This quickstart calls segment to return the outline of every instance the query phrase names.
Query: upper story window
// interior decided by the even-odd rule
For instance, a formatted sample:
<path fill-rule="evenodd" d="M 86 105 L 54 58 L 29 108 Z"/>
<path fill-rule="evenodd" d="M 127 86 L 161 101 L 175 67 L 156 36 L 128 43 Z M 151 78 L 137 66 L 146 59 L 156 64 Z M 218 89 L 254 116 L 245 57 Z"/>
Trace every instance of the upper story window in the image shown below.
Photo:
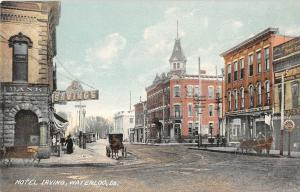
<path fill-rule="evenodd" d="M 180 63 L 177 63 L 177 69 L 181 68 L 180 67 Z"/>
<path fill-rule="evenodd" d="M 199 88 L 200 87 L 196 86 L 194 88 L 194 96 L 197 97 L 199 96 Z"/>
<path fill-rule="evenodd" d="M 231 105 L 232 107 L 231 102 L 231 93 L 229 90 L 228 95 L 228 111 L 231 111 Z"/>
<path fill-rule="evenodd" d="M 257 51 L 256 54 L 256 59 L 257 69 L 257 73 L 260 73 L 261 71 L 261 51 Z"/>
<path fill-rule="evenodd" d="M 230 83 L 231 81 L 231 65 L 230 63 L 227 67 L 227 82 Z"/>
<path fill-rule="evenodd" d="M 237 110 L 238 108 L 238 91 L 236 90 L 234 90 L 233 94 L 234 92 L 234 110 Z"/>
<path fill-rule="evenodd" d="M 187 97 L 192 97 L 193 93 L 193 86 L 192 85 L 188 85 L 187 88 Z"/>
<path fill-rule="evenodd" d="M 32 42 L 28 37 L 24 35 L 20 32 L 19 34 L 14 36 L 10 37 L 9 42 L 9 47 L 12 47 L 13 49 L 13 75 L 13 81 L 23 81 L 27 82 L 28 80 L 28 48 L 31 48 L 32 46 Z"/>
<path fill-rule="evenodd" d="M 243 79 L 244 75 L 244 59 L 243 58 L 239 60 L 239 66 L 240 74 L 239 72 L 240 77 L 238 78 Z"/>
<path fill-rule="evenodd" d="M 253 76 L 253 54 L 249 55 L 248 56 L 248 64 L 249 72 L 249 76 Z"/>
<path fill-rule="evenodd" d="M 181 116 L 181 106 L 179 105 L 174 105 L 174 114 L 176 118 L 180 118 Z"/>
<path fill-rule="evenodd" d="M 208 98 L 212 99 L 213 97 L 214 99 L 214 87 L 213 86 L 209 86 L 208 89 Z"/>
<path fill-rule="evenodd" d="M 266 72 L 268 69 L 269 71 L 270 65 L 270 53 L 269 49 L 270 51 L 269 47 L 268 47 L 264 49 L 264 63 Z"/>
<path fill-rule="evenodd" d="M 173 63 L 173 69 L 176 69 L 176 63 Z"/>
<path fill-rule="evenodd" d="M 180 97 L 180 87 L 181 86 L 178 85 L 174 86 L 174 97 Z"/>
<path fill-rule="evenodd" d="M 249 88 L 249 104 L 250 108 L 253 108 L 254 106 L 254 89 L 253 85 L 250 85 Z"/>
<path fill-rule="evenodd" d="M 292 94 L 292 108 L 298 108 L 299 102 L 299 83 L 297 81 L 293 81 L 295 82 L 292 82 L 291 90 Z"/>
<path fill-rule="evenodd" d="M 258 93 L 257 92 L 258 96 L 258 100 L 256 101 L 258 101 L 258 105 L 261 106 L 262 104 L 262 89 L 260 81 L 257 85 Z"/>
<path fill-rule="evenodd" d="M 266 106 L 269 106 L 270 104 L 270 82 L 268 81 L 265 82 L 266 97 Z"/>
<path fill-rule="evenodd" d="M 213 110 L 214 112 L 214 105 L 212 104 L 211 103 L 208 107 L 209 117 L 210 115 L 210 117 L 214 115 Z"/>
<path fill-rule="evenodd" d="M 240 103 L 240 108 L 243 109 L 244 109 L 244 101 L 245 103 L 244 94 L 244 89 L 242 86 L 240 89 L 240 94 L 241 98 Z"/>
<path fill-rule="evenodd" d="M 188 104 L 188 116 L 191 116 L 189 117 L 193 116 L 193 105 L 192 104 Z"/>
<path fill-rule="evenodd" d="M 238 61 L 234 62 L 234 80 L 235 82 L 238 78 L 238 62 L 236 62 Z"/>

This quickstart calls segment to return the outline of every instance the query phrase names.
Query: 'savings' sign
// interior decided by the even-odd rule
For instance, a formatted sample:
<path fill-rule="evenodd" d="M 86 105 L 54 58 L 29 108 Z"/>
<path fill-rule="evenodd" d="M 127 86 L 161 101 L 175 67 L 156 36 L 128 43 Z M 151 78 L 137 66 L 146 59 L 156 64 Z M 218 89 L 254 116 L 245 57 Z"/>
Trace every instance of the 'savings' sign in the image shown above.
<path fill-rule="evenodd" d="M 52 99 L 54 103 L 63 103 L 68 101 L 72 101 L 91 100 L 98 100 L 99 98 L 99 92 L 98 90 L 84 91 L 81 85 L 78 81 L 73 81 L 71 85 L 65 90 L 67 91 L 57 91 L 53 92 Z"/>

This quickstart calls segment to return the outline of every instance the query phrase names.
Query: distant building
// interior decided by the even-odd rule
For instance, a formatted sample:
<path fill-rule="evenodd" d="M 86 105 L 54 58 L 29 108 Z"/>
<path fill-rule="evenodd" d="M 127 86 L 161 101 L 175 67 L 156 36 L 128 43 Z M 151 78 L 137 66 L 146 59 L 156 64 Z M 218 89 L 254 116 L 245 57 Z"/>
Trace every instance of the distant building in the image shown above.
<path fill-rule="evenodd" d="M 135 109 L 135 124 L 133 132 L 133 142 L 144 142 L 144 138 L 146 138 L 147 131 L 146 130 L 146 101 L 140 101 L 140 102 L 134 105 Z M 144 134 L 145 131 L 145 136 Z"/>
<path fill-rule="evenodd" d="M 51 135 L 55 134 L 60 131 L 55 125 L 54 119 L 58 116 L 53 116 L 53 104 L 51 100 L 51 94 L 56 88 L 56 71 L 52 61 L 56 54 L 56 26 L 58 25 L 60 16 L 60 2 L 56 1 L 27 1 L 23 2 L 15 1 L 2 1 L 0 7 L 1 13 L 0 20 L 1 24 L 0 31 L 0 51 L 0 102 L 1 106 L 0 113 L 0 142 L 1 146 L 38 146 L 40 157 L 49 157 L 50 153 L 51 139 Z"/>
<path fill-rule="evenodd" d="M 134 111 L 122 111 L 117 113 L 116 113 L 113 118 L 114 122 L 114 126 L 113 127 L 110 131 L 109 133 L 122 133 L 123 135 L 123 140 L 126 141 L 130 141 L 130 129 L 133 129 L 134 127 L 135 122 L 134 121 L 135 116 L 134 115 Z"/>
<path fill-rule="evenodd" d="M 198 75 L 192 75 L 186 74 L 186 67 L 187 61 L 182 49 L 180 39 L 176 37 L 173 51 L 169 60 L 170 70 L 167 74 L 163 73 L 160 75 L 157 74 L 152 84 L 146 88 L 147 96 L 147 126 L 148 130 L 147 139 L 151 141 L 159 139 L 168 142 L 180 142 L 184 140 L 194 141 L 197 139 L 199 122 L 199 104 L 194 99 L 198 97 L 200 92 L 206 101 L 201 102 L 201 136 L 207 136 L 209 135 L 216 136 L 219 132 L 218 106 L 216 104 L 216 93 L 221 91 L 221 87 L 222 83 L 221 79 L 217 80 L 217 76 L 211 75 L 206 75 L 205 71 L 201 71 L 201 91 L 199 91 L 199 80 Z"/>
<path fill-rule="evenodd" d="M 269 117 L 272 113 L 273 99 L 273 67 L 272 63 L 273 53 L 273 47 L 277 45 L 286 42 L 292 38 L 278 34 L 278 28 L 269 28 L 242 42 L 221 54 L 224 59 L 225 65 L 225 87 L 223 93 L 223 100 L 225 104 L 225 111 L 227 136 L 229 143 L 237 143 L 241 139 L 252 138 L 256 138 L 260 132 L 266 136 L 272 136 L 272 129 L 269 125 L 265 123 L 265 119 Z"/>
<path fill-rule="evenodd" d="M 284 104 L 284 120 L 290 119 L 295 122 L 295 126 L 291 134 L 291 149 L 294 150 L 300 151 L 300 104 L 300 96 L 299 98 L 300 90 L 299 88 L 300 84 L 300 37 L 298 37 L 279 45 L 274 47 L 273 64 L 273 68 L 275 76 L 274 91 L 274 115 L 273 120 L 275 134 L 275 145 L 276 149 L 279 149 L 280 142 L 281 116 L 282 88 L 282 84 L 281 79 L 283 73 L 284 76 L 284 97 L 285 95 Z M 284 138 L 284 150 L 287 150 L 288 146 L 288 134 L 285 129 Z"/>

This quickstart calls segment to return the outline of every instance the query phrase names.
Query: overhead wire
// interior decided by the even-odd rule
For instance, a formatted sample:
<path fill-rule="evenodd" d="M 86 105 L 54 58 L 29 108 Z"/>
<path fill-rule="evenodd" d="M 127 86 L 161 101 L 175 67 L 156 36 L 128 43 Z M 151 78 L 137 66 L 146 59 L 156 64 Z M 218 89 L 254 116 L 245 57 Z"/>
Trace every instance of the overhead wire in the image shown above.
<path fill-rule="evenodd" d="M 89 87 L 90 88 L 95 89 L 94 87 L 87 83 L 81 80 L 80 80 L 74 75 L 65 67 L 57 56 L 56 55 L 56 59 L 57 63 L 61 65 L 62 67 L 72 78 L 67 77 L 70 80 L 74 81 L 74 80 L 78 81 L 83 84 Z M 7 41 L 0 40 L 0 42 L 7 43 L 8 43 L 9 39 L 0 34 L 0 38 L 1 37 Z M 39 59 L 38 59 L 34 56 L 28 54 L 28 56 L 35 60 L 35 61 L 39 62 Z M 39 50 L 39 48 L 32 47 L 29 49 L 35 49 Z M 7 35 L 8 35 L 8 34 L 2 31 L 1 33 L 3 33 Z M 58 73 L 62 75 L 63 74 L 57 71 Z M 65 77 L 67 76 L 63 76 Z"/>

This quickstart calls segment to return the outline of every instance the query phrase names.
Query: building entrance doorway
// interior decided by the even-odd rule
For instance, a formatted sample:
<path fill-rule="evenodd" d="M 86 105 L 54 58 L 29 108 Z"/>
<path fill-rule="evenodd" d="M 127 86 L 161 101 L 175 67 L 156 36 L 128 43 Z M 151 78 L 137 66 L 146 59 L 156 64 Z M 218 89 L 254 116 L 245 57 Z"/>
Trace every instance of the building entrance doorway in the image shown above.
<path fill-rule="evenodd" d="M 16 114 L 15 119 L 15 138 L 14 142 L 15 146 L 24 146 L 35 145 L 39 145 L 39 140 L 40 132 L 39 127 L 38 118 L 35 113 L 29 110 L 21 110 Z"/>

